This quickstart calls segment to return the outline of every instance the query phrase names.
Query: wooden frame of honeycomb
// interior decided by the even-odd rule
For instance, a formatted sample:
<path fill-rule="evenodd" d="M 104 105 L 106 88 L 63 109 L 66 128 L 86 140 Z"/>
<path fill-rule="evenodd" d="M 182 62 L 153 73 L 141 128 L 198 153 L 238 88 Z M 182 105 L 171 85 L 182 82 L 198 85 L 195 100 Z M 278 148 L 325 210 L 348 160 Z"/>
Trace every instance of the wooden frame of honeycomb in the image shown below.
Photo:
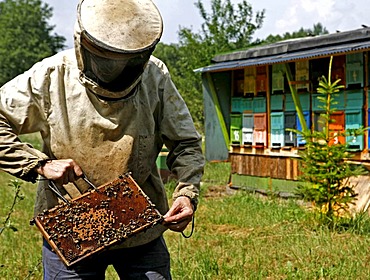
<path fill-rule="evenodd" d="M 36 216 L 33 221 L 41 232 L 43 236 L 61 259 L 65 265 L 71 266 L 91 256 L 123 241 L 133 235 L 143 231 L 163 221 L 162 216 L 149 199 L 128 173 L 113 181 L 98 187 L 97 190 L 90 191 L 75 199 L 71 200 L 69 204 L 65 203 L 59 205 Z"/>

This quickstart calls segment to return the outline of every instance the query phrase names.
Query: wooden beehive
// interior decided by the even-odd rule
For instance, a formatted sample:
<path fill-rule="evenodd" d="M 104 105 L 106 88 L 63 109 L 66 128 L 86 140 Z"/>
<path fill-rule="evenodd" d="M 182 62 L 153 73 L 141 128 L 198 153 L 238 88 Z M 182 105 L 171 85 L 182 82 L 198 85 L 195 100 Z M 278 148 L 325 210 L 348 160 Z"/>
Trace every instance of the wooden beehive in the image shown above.
<path fill-rule="evenodd" d="M 78 262 L 121 242 L 130 237 L 149 228 L 162 221 L 163 217 L 136 183 L 129 174 L 121 176 L 115 180 L 99 187 L 95 190 L 90 191 L 66 204 L 61 204 L 49 210 L 45 211 L 34 218 L 34 222 L 52 248 L 67 266 L 72 266 Z"/>

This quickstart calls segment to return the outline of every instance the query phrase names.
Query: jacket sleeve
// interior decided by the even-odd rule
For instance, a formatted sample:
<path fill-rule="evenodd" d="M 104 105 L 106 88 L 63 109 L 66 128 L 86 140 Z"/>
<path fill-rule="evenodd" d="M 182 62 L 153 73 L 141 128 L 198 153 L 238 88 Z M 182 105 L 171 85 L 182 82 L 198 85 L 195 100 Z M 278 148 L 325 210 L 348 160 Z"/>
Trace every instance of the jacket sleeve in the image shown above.
<path fill-rule="evenodd" d="M 49 81 L 47 73 L 40 69 L 41 63 L 38 63 L 29 70 L 10 81 L 0 88 L 0 169 L 12 175 L 27 181 L 35 181 L 37 174 L 33 170 L 41 159 L 48 159 L 47 155 L 20 140 L 18 135 L 45 131 L 46 127 L 46 106 L 47 102 L 44 97 L 44 93 L 47 92 Z"/>
<path fill-rule="evenodd" d="M 196 130 L 190 113 L 184 101 L 172 81 L 169 74 L 166 73 L 163 89 L 162 111 L 161 130 L 163 140 L 169 151 L 167 158 L 167 164 L 172 173 L 177 177 L 178 181 L 176 188 L 173 194 L 173 199 L 182 196 L 188 196 L 196 206 L 198 202 L 199 191 L 201 178 L 203 174 L 204 164 L 204 159 L 202 151 L 202 139 L 200 135 Z"/>

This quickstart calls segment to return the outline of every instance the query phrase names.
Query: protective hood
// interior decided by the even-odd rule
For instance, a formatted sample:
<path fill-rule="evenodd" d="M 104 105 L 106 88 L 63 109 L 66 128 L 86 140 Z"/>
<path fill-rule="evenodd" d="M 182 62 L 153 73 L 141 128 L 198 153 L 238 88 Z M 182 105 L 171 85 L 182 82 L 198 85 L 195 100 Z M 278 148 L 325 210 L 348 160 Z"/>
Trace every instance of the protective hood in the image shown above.
<path fill-rule="evenodd" d="M 162 34 L 163 26 L 161 15 L 151 0 L 80 0 L 77 10 L 78 18 L 75 27 L 75 47 L 81 83 L 103 99 L 121 99 L 134 90 L 141 79 L 142 74 L 151 55 Z"/>

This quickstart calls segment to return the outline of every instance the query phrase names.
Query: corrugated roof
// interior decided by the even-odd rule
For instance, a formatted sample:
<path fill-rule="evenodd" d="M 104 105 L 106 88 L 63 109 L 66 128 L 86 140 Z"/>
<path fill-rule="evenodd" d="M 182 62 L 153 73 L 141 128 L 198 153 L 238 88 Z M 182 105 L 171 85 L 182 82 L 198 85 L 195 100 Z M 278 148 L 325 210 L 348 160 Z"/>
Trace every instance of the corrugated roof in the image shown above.
<path fill-rule="evenodd" d="M 370 49 L 370 28 L 363 28 L 363 29 L 345 32 L 306 38 L 283 41 L 272 44 L 254 48 L 243 51 L 239 51 L 224 55 L 217 56 L 212 60 L 217 63 L 194 70 L 196 72 L 205 72 L 225 70 L 230 70 L 249 66 L 273 64 L 320 57 L 341 54 L 351 52 L 362 51 Z"/>

